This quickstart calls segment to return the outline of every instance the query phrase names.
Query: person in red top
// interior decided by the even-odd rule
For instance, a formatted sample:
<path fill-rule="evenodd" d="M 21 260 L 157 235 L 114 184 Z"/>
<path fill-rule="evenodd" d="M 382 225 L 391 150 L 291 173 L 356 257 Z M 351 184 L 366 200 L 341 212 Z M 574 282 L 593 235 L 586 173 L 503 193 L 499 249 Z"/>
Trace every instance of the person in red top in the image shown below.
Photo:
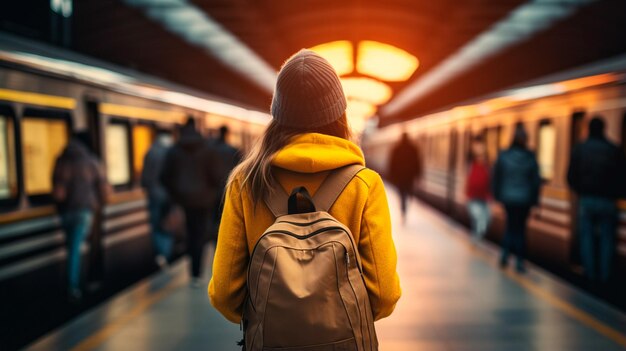
<path fill-rule="evenodd" d="M 484 236 L 488 228 L 491 216 L 488 201 L 490 197 L 490 172 L 486 156 L 486 149 L 482 138 L 478 137 L 474 141 L 471 148 L 472 154 L 472 161 L 466 182 L 466 194 L 468 201 L 468 210 L 471 222 L 473 238 L 475 243 L 481 240 Z"/>

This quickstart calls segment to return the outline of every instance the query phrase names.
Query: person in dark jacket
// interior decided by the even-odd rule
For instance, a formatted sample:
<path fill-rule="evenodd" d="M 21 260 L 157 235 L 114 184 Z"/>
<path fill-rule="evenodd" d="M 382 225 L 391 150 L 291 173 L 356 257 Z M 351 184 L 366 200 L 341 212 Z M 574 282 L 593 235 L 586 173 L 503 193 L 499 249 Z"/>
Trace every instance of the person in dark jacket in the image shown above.
<path fill-rule="evenodd" d="M 472 161 L 466 182 L 466 194 L 468 201 L 468 212 L 471 220 L 473 239 L 474 243 L 478 243 L 484 236 L 488 229 L 491 215 L 488 202 L 490 197 L 490 172 L 487 160 L 485 145 L 482 138 L 476 138 L 472 144 Z"/>
<path fill-rule="evenodd" d="M 502 252 L 500 264 L 503 269 L 508 263 L 508 257 L 511 250 L 515 251 L 517 258 L 516 270 L 521 273 L 525 271 L 524 263 L 525 253 L 525 238 L 526 224 L 531 207 L 538 204 L 541 181 L 538 164 L 533 153 L 526 148 L 527 135 L 522 124 L 517 124 L 515 130 L 512 146 L 500 154 L 494 167 L 492 181 L 492 193 L 495 199 L 504 205 L 506 213 L 506 230 L 502 246 Z"/>
<path fill-rule="evenodd" d="M 191 117 L 181 129 L 179 140 L 167 153 L 161 180 L 173 201 L 184 208 L 187 237 L 187 248 L 192 262 L 191 271 L 194 286 L 201 286 L 200 280 L 202 272 L 203 253 L 214 210 L 218 203 L 222 181 L 223 167 L 220 159 L 214 148 L 196 129 L 194 121 Z"/>
<path fill-rule="evenodd" d="M 406 216 L 407 198 L 413 189 L 413 184 L 415 179 L 420 177 L 422 172 L 421 159 L 418 149 L 410 140 L 408 134 L 404 132 L 399 141 L 392 150 L 390 157 L 390 163 L 388 171 L 388 175 L 390 180 L 397 188 L 400 194 L 402 216 L 403 222 Z"/>
<path fill-rule="evenodd" d="M 68 144 L 56 161 L 53 172 L 53 198 L 56 203 L 66 237 L 67 257 L 67 283 L 69 297 L 76 300 L 82 298 L 81 281 L 81 254 L 80 249 L 83 242 L 91 231 L 95 213 L 101 209 L 106 200 L 107 184 L 102 168 L 98 160 L 89 150 L 83 140 L 87 139 L 86 133 L 82 132 L 73 135 Z"/>
<path fill-rule="evenodd" d="M 604 135 L 604 121 L 598 116 L 589 121 L 589 138 L 581 144 L 576 145 L 572 153 L 568 173 L 568 182 L 573 191 L 579 195 L 578 208 L 578 226 L 580 239 L 582 263 L 587 277 L 593 281 L 598 280 L 605 283 L 610 277 L 615 248 L 616 230 L 618 219 L 618 211 L 616 205 L 616 200 L 625 195 L 626 179 L 626 163 L 623 152 L 619 148 L 608 141 Z M 596 251 L 596 240 L 594 234 L 597 230 L 599 237 L 599 255 Z M 599 272 L 596 266 L 596 256 L 599 257 Z"/>
<path fill-rule="evenodd" d="M 227 142 L 229 133 L 228 127 L 224 125 L 219 128 L 219 135 L 214 145 L 217 153 L 222 162 L 223 165 L 219 190 L 220 190 L 219 197 L 219 206 L 215 207 L 213 222 L 213 228 L 210 240 L 215 241 L 217 240 L 217 230 L 220 224 L 223 207 L 224 195 L 226 184 L 229 176 L 232 171 L 242 160 L 242 156 L 239 150 L 231 145 Z"/>
<path fill-rule="evenodd" d="M 166 156 L 172 142 L 172 136 L 166 133 L 160 133 L 155 139 L 149 150 L 144 157 L 144 166 L 141 177 L 141 185 L 146 191 L 148 199 L 148 206 L 153 245 L 156 255 L 155 259 L 157 264 L 162 268 L 166 267 L 172 253 L 173 239 L 173 234 L 168 232 L 164 227 L 163 222 L 166 216 L 171 209 L 171 201 L 167 192 L 160 179 Z"/>

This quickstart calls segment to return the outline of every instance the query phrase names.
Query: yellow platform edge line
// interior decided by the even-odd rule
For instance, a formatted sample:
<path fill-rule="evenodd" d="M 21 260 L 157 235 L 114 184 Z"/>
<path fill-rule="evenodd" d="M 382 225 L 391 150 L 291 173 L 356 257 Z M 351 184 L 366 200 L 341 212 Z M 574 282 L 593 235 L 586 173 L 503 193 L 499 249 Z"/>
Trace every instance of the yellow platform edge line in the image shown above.
<path fill-rule="evenodd" d="M 563 300 L 548 292 L 544 289 L 529 280 L 516 275 L 510 272 L 507 272 L 507 276 L 516 282 L 534 295 L 542 299 L 551 305 L 603 335 L 609 338 L 620 345 L 626 348 L 626 336 L 618 331 L 608 326 L 582 310 Z"/>
<path fill-rule="evenodd" d="M 509 271 L 505 271 L 506 276 L 535 296 L 540 298 L 555 308 L 566 314 L 615 342 L 621 346 L 626 348 L 626 335 L 600 321 L 586 312 L 574 306 L 568 302 L 556 296 L 530 280 L 529 279 Z M 488 256 L 486 252 L 480 251 L 479 257 L 486 261 L 496 269 L 499 269 L 493 261 L 491 256 Z M 470 243 L 465 242 L 466 245 L 472 247 Z M 476 253 L 478 251 L 472 251 Z"/>
<path fill-rule="evenodd" d="M 562 299 L 552 294 L 530 280 L 509 271 L 505 271 L 506 276 L 534 295 L 545 301 L 550 305 L 615 342 L 621 346 L 626 348 L 626 335 L 602 322 L 584 311 L 576 307 Z M 471 252 L 496 269 L 498 269 L 497 264 L 489 254 L 483 249 L 478 251 L 475 246 L 459 236 L 465 234 L 461 229 L 455 228 L 450 232 L 448 230 L 449 236 L 459 241 L 464 245 L 471 250 Z"/>
<path fill-rule="evenodd" d="M 120 317 L 105 326 L 81 342 L 69 351 L 87 351 L 95 349 L 111 337 L 132 320 L 140 315 L 153 305 L 167 296 L 183 284 L 183 280 L 179 279 L 178 280 L 171 282 L 163 289 L 145 298 L 129 311 Z"/>
<path fill-rule="evenodd" d="M 76 100 L 72 98 L 28 92 L 5 89 L 0 89 L 0 100 L 10 101 L 14 102 L 51 107 L 71 110 L 76 107 Z"/>

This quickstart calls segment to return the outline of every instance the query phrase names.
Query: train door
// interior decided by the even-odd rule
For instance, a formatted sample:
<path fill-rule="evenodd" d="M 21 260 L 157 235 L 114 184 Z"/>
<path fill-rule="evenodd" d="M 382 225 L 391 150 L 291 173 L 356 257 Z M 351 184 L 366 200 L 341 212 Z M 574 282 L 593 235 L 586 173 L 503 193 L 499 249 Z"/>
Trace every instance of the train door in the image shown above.
<path fill-rule="evenodd" d="M 457 142 L 458 135 L 457 130 L 453 128 L 450 130 L 448 164 L 447 170 L 448 168 L 447 189 L 447 211 L 451 216 L 455 216 L 455 201 L 457 172 Z"/>
<path fill-rule="evenodd" d="M 570 192 L 570 215 L 571 221 L 570 226 L 571 230 L 570 251 L 570 262 L 574 265 L 581 265 L 580 247 L 577 226 L 577 220 L 578 200 L 577 196 L 574 192 Z M 585 111 L 578 111 L 573 113 L 571 118 L 570 141 L 570 155 L 575 145 L 584 140 L 585 134 Z"/>
<path fill-rule="evenodd" d="M 95 288 L 100 286 L 104 278 L 104 270 L 103 239 L 104 208 L 95 213 L 92 229 L 89 239 L 88 265 L 87 278 L 88 286 Z M 85 116 L 87 120 L 87 125 L 91 143 L 90 147 L 99 160 L 103 160 L 101 140 L 101 120 L 99 110 L 99 104 L 95 99 L 87 98 L 85 101 Z"/>

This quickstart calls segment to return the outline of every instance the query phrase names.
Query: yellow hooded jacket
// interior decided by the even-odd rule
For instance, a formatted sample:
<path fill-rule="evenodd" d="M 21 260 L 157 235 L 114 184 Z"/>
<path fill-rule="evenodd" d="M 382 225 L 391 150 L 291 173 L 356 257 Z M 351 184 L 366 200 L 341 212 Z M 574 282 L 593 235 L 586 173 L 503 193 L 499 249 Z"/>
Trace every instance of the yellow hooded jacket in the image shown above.
<path fill-rule="evenodd" d="M 392 238 L 389 210 L 383 183 L 379 175 L 370 169 L 364 169 L 353 178 L 328 212 L 350 229 L 358 246 L 358 250 L 362 260 L 364 278 L 375 319 L 381 319 L 391 314 L 401 294 L 398 276 L 396 272 L 397 255 Z M 257 204 L 256 210 L 250 194 L 240 190 L 240 180 L 236 179 L 227 190 L 214 261 L 212 278 L 209 284 L 208 291 L 212 305 L 233 323 L 240 323 L 246 291 L 246 276 L 249 258 L 257 241 L 266 229 L 274 222 L 275 218 L 264 202 Z M 275 177 L 287 192 L 298 186 L 305 186 L 313 196 L 330 170 L 351 164 L 364 164 L 364 157 L 358 146 L 344 139 L 321 134 L 310 133 L 294 137 L 287 146 L 277 153 L 272 163 L 276 168 Z"/>

